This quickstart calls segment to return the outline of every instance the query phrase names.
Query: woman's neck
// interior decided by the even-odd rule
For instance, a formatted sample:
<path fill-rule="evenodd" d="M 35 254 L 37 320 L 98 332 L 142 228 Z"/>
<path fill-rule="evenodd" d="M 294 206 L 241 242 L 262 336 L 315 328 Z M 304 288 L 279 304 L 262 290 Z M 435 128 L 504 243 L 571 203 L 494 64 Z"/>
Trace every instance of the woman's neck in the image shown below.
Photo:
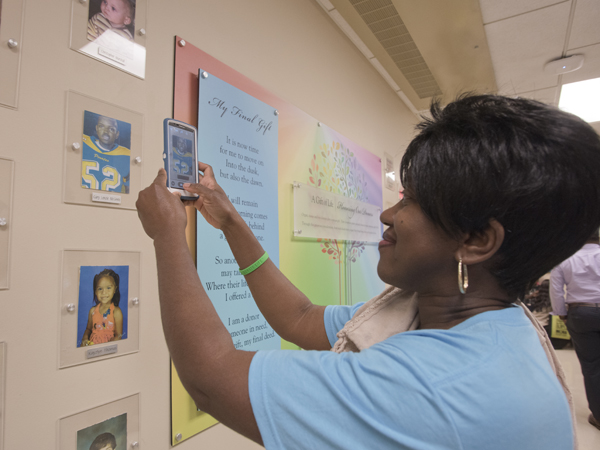
<path fill-rule="evenodd" d="M 487 298 L 476 297 L 468 294 L 464 295 L 450 297 L 432 296 L 419 296 L 419 302 L 418 306 L 420 325 L 420 329 L 449 329 L 474 316 L 483 312 L 499 310 L 509 307 L 511 303 L 507 298 L 498 297 L 494 298 L 486 297 Z"/>
<path fill-rule="evenodd" d="M 459 294 L 458 289 L 456 275 L 449 276 L 442 280 L 429 292 L 419 292 L 419 300 L 418 304 L 420 324 L 420 329 L 449 329 L 474 316 L 483 312 L 500 310 L 509 307 L 516 299 L 508 295 L 504 288 L 500 286 L 496 278 L 482 265 L 474 265 L 469 267 L 469 284 L 466 294 Z"/>

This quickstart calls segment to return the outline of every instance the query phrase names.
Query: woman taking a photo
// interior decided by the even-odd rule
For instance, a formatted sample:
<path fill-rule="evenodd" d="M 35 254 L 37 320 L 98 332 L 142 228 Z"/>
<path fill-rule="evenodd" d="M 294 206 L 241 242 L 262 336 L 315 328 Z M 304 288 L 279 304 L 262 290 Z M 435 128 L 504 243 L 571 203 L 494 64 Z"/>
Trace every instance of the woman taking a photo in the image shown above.
<path fill-rule="evenodd" d="M 576 117 L 534 101 L 487 95 L 460 98 L 443 109 L 433 104 L 431 118 L 421 123 L 402 160 L 400 171 L 405 195 L 398 204 L 380 214 L 385 228 L 379 247 L 378 275 L 392 287 L 368 303 L 351 306 L 315 306 L 269 260 L 255 265 L 265 252 L 216 182 L 212 168 L 200 162 L 201 182 L 184 188 L 200 195 L 194 205 L 209 223 L 222 230 L 241 269 L 259 266 L 244 276 L 263 315 L 281 337 L 311 351 L 236 351 L 230 336 L 219 319 L 199 280 L 185 240 L 186 214 L 180 200 L 165 188 L 166 176 L 162 168 L 153 184 L 141 193 L 137 205 L 140 219 L 156 250 L 161 311 L 166 340 L 180 378 L 199 408 L 268 449 L 532 449 L 537 448 L 572 449 L 575 442 L 567 396 L 553 369 L 555 361 L 545 353 L 544 339 L 518 302 L 534 281 L 578 249 L 600 222 L 600 141 L 593 129 Z"/>

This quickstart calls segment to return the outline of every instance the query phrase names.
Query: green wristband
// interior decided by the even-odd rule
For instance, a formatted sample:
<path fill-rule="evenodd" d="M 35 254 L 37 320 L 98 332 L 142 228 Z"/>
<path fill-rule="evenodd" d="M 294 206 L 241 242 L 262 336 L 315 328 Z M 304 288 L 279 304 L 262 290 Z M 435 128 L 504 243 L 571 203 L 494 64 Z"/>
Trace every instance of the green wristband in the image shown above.
<path fill-rule="evenodd" d="M 269 257 L 266 251 L 265 252 L 258 260 L 248 267 L 244 269 L 239 269 L 240 273 L 245 276 L 251 273 L 261 266 Z"/>

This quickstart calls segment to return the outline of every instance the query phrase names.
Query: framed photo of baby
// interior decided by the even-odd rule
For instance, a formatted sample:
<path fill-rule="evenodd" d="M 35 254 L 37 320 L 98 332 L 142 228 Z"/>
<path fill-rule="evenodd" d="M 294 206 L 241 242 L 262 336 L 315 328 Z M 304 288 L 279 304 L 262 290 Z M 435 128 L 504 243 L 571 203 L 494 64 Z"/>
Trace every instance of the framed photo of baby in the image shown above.
<path fill-rule="evenodd" d="M 82 145 L 82 159 L 81 188 L 128 194 L 130 190 L 131 164 L 130 150 L 131 146 L 131 124 L 123 121 L 86 110 L 84 114 Z"/>
<path fill-rule="evenodd" d="M 145 78 L 146 44 L 146 24 L 147 0 L 72 0 L 70 48 L 142 79 Z"/>
<path fill-rule="evenodd" d="M 93 41 L 105 32 L 109 31 L 130 41 L 134 41 L 136 0 L 90 0 L 89 4 L 87 40 Z"/>
<path fill-rule="evenodd" d="M 79 286 L 77 340 L 77 347 L 81 347 L 114 342 L 127 339 L 128 333 L 128 309 L 129 281 L 129 266 L 80 266 Z"/>

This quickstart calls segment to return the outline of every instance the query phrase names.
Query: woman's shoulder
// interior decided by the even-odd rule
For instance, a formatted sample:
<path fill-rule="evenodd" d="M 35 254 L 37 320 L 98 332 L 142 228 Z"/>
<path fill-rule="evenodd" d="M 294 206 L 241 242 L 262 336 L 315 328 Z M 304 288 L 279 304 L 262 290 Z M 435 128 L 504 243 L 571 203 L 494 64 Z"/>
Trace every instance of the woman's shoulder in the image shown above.
<path fill-rule="evenodd" d="M 517 353 L 531 354 L 531 347 L 537 347 L 543 352 L 532 325 L 519 308 L 510 308 L 510 311 L 495 311 L 475 316 L 448 330 L 436 329 L 419 329 L 396 334 L 385 340 L 361 352 L 366 357 L 380 357 L 390 360 L 391 364 L 407 365 L 414 369 L 428 373 L 430 380 L 441 379 L 451 376 L 456 372 L 475 371 L 484 366 L 491 367 L 504 364 Z"/>

